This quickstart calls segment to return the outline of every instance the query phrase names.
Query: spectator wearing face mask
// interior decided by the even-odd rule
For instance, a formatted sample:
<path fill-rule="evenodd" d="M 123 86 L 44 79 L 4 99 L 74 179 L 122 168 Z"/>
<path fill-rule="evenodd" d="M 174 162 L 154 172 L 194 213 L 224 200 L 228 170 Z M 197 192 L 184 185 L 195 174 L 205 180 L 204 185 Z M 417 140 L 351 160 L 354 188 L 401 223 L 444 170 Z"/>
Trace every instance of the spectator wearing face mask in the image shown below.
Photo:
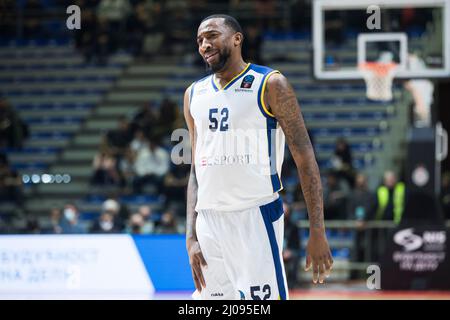
<path fill-rule="evenodd" d="M 114 221 L 114 217 L 112 213 L 107 211 L 103 211 L 105 212 L 102 212 L 98 220 L 95 221 L 90 231 L 92 233 L 108 234 L 111 233 L 118 233 L 121 231 L 120 230 Z"/>
<path fill-rule="evenodd" d="M 155 233 L 160 234 L 174 234 L 181 233 L 181 231 L 178 227 L 176 217 L 173 211 L 171 210 L 166 210 L 161 217 L 161 219 L 160 223 L 155 230 Z"/>
<path fill-rule="evenodd" d="M 137 213 L 133 213 L 135 214 L 132 214 L 128 222 L 128 225 L 126 231 L 131 234 L 143 234 L 143 229 L 145 222 L 145 221 L 141 214 Z"/>
<path fill-rule="evenodd" d="M 65 234 L 81 234 L 86 233 L 86 231 L 84 227 L 79 221 L 79 212 L 77 208 L 74 204 L 66 204 L 64 207 L 62 220 L 61 221 L 61 225 L 62 233 Z"/>
<path fill-rule="evenodd" d="M 153 233 L 155 228 L 155 224 L 154 219 L 153 212 L 150 206 L 146 205 L 143 205 L 139 207 L 138 212 L 142 217 L 144 219 L 144 223 L 142 227 L 142 233 L 147 234 Z"/>
<path fill-rule="evenodd" d="M 129 216 L 129 212 L 127 207 L 123 204 L 119 203 L 116 196 L 112 196 L 112 197 L 104 201 L 102 205 L 102 213 L 107 212 L 111 214 L 113 219 L 114 224 L 117 230 L 120 231 L 124 230 L 126 226 L 125 223 Z"/>

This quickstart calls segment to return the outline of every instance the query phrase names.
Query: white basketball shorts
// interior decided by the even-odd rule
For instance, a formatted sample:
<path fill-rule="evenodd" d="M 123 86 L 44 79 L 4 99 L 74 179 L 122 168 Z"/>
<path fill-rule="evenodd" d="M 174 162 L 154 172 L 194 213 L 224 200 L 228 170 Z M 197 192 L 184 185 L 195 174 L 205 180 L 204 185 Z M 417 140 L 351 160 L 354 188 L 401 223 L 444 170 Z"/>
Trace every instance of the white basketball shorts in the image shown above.
<path fill-rule="evenodd" d="M 223 212 L 212 210 L 201 210 L 198 214 L 196 224 L 196 231 L 201 250 L 207 263 L 207 267 L 202 269 L 207 287 L 202 289 L 200 299 L 226 299 L 267 300 L 288 299 L 288 291 L 282 255 L 284 227 L 284 218 L 282 200 L 279 198 L 274 201 L 264 205 L 240 211 L 228 212 Z"/>

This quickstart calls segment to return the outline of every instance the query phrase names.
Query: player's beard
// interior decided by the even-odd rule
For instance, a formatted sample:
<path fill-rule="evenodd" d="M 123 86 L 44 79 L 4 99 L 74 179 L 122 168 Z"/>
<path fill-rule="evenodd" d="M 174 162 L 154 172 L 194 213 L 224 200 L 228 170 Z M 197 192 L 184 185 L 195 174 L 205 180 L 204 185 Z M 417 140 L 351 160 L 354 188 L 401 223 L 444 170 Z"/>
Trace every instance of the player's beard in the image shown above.
<path fill-rule="evenodd" d="M 231 55 L 231 50 L 228 48 L 224 48 L 223 50 L 218 52 L 219 60 L 217 63 L 211 65 L 205 60 L 207 71 L 215 73 L 222 70 L 228 61 L 228 60 Z"/>

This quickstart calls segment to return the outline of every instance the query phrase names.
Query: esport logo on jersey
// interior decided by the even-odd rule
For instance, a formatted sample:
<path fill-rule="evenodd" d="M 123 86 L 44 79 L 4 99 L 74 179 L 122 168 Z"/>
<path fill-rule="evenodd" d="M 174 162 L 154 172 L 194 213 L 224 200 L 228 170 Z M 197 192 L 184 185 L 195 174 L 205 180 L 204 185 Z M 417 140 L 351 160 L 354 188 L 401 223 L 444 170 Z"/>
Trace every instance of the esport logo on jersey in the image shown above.
<path fill-rule="evenodd" d="M 205 166 L 213 166 L 236 165 L 247 165 L 251 163 L 252 159 L 251 155 L 249 154 L 245 154 L 243 155 L 224 155 L 220 156 L 202 157 L 200 161 L 200 166 L 204 167 Z"/>
<path fill-rule="evenodd" d="M 247 89 L 251 88 L 253 82 L 255 78 L 253 75 L 246 75 L 243 79 L 240 87 L 243 88 Z"/>

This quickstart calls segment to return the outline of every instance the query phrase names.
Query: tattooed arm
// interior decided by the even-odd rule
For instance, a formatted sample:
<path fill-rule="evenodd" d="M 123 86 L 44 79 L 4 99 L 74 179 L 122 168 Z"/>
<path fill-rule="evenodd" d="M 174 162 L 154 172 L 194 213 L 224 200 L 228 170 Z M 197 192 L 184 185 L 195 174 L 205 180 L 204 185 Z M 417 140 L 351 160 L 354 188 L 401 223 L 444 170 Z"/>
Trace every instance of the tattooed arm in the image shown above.
<path fill-rule="evenodd" d="M 205 282 L 202 271 L 201 266 L 206 266 L 206 262 L 202 254 L 198 241 L 195 227 L 196 223 L 197 215 L 195 208 L 197 201 L 197 195 L 198 187 L 195 170 L 195 151 L 196 135 L 194 121 L 190 113 L 189 102 L 190 87 L 185 91 L 184 100 L 184 115 L 188 127 L 191 144 L 192 156 L 191 169 L 187 189 L 187 205 L 186 209 L 187 213 L 186 230 L 186 247 L 188 252 L 193 279 L 197 290 L 201 291 L 205 284 Z"/>
<path fill-rule="evenodd" d="M 268 80 L 264 98 L 266 106 L 270 106 L 270 111 L 278 121 L 286 137 L 286 140 L 294 160 L 296 164 L 303 194 L 306 202 L 310 223 L 310 237 L 307 248 L 306 271 L 313 267 L 313 281 L 323 283 L 324 278 L 329 275 L 333 262 L 328 243 L 326 239 L 323 212 L 323 200 L 322 189 L 319 170 L 314 153 L 304 122 L 296 96 L 294 91 L 284 76 L 278 73 L 273 73 Z"/>

